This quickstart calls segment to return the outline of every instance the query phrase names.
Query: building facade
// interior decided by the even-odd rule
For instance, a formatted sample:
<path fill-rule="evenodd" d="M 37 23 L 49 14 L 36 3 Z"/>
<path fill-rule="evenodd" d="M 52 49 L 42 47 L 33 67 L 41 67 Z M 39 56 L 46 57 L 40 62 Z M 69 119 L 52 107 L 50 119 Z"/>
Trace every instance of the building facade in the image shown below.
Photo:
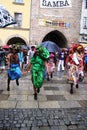
<path fill-rule="evenodd" d="M 60 47 L 65 47 L 69 46 L 74 42 L 87 43 L 87 0 L 79 0 L 75 1 L 71 0 L 9 0 L 9 2 L 6 2 L 6 0 L 0 0 L 0 4 L 1 4 L 6 7 L 6 8 L 12 16 L 16 19 L 17 23 L 17 24 L 12 25 L 8 26 L 5 28 L 0 29 L 0 46 L 3 45 L 8 45 L 18 43 L 23 43 L 28 45 L 31 44 L 40 44 L 41 42 L 49 40 L 55 42 Z"/>
<path fill-rule="evenodd" d="M 7 45 L 19 43 L 27 44 L 28 46 L 29 42 L 30 28 L 30 12 L 31 0 L 9 0 L 9 2 L 8 2 L 5 0 L 0 0 L 0 4 L 4 6 L 9 12 L 12 17 L 14 17 L 15 21 L 16 19 L 16 24 L 12 25 L 10 25 L 4 28 L 0 28 L 0 46 L 5 45 Z"/>
<path fill-rule="evenodd" d="M 83 43 L 87 43 L 87 0 L 83 0 L 82 3 L 82 7 L 81 18 L 80 31 L 80 37 L 79 41 Z"/>
<path fill-rule="evenodd" d="M 30 32 L 30 43 L 33 44 L 39 44 L 44 41 L 49 40 L 55 42 L 60 47 L 65 47 L 69 45 L 74 42 L 79 42 L 80 38 L 79 39 L 81 30 L 80 28 L 81 20 L 82 4 L 82 0 L 76 0 L 77 1 L 71 0 L 32 0 L 31 7 L 31 15 Z M 86 0 L 83 0 L 84 1 Z"/>

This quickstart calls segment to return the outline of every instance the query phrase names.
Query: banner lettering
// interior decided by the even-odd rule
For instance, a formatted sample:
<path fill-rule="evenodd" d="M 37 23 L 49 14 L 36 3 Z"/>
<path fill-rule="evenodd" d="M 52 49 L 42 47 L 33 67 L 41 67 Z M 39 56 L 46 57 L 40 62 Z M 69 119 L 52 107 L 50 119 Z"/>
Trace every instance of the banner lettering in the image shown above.
<path fill-rule="evenodd" d="M 40 0 L 40 8 L 58 8 L 71 7 L 71 0 Z"/>

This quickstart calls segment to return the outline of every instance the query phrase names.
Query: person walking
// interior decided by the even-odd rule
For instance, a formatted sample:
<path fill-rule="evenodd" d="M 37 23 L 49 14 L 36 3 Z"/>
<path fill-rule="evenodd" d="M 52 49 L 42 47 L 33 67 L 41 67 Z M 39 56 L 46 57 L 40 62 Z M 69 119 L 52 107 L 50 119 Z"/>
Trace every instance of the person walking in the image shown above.
<path fill-rule="evenodd" d="M 24 55 L 23 50 L 20 46 L 19 50 L 18 55 L 20 67 L 22 72 L 23 72 L 23 68 L 24 60 Z"/>
<path fill-rule="evenodd" d="M 55 66 L 54 55 L 55 54 L 51 53 L 49 58 L 48 61 L 48 65 L 49 75 L 47 72 L 47 80 L 50 81 L 50 77 L 53 78 L 53 74 L 55 70 Z"/>
<path fill-rule="evenodd" d="M 12 46 L 11 51 L 12 52 L 8 54 L 8 68 L 7 75 L 8 73 L 7 86 L 7 91 L 10 91 L 10 81 L 12 80 L 16 80 L 16 84 L 19 85 L 19 80 L 18 82 L 19 79 L 22 75 L 20 67 L 19 58 L 17 52 L 16 46 Z"/>
<path fill-rule="evenodd" d="M 64 50 L 62 49 L 59 53 L 59 60 L 57 70 L 60 71 L 62 71 L 60 70 L 64 71 Z"/>
<path fill-rule="evenodd" d="M 27 65 L 28 63 L 33 56 L 35 51 L 35 46 L 32 45 L 30 49 L 28 50 L 27 55 Z"/>
<path fill-rule="evenodd" d="M 41 92 L 40 91 L 40 87 L 41 89 L 44 79 L 44 68 L 46 68 L 46 72 L 48 73 L 48 67 L 47 63 L 48 65 L 47 61 L 49 57 L 49 53 L 48 50 L 45 50 L 47 49 L 41 46 L 37 46 L 36 49 L 36 50 L 32 58 L 31 58 L 29 63 L 28 64 L 27 73 L 30 69 L 31 71 L 31 78 L 33 86 L 34 94 L 34 99 L 37 100 L 37 93 Z"/>
<path fill-rule="evenodd" d="M 76 44 L 72 46 L 73 51 L 72 52 L 72 57 L 70 59 L 69 64 L 70 62 L 69 76 L 69 81 L 71 84 L 71 88 L 70 93 L 73 93 L 73 83 L 76 87 L 77 89 L 79 87 L 78 83 L 83 80 L 84 76 L 83 69 L 84 68 L 83 65 L 83 55 L 84 51 L 83 46 L 79 45 L 80 44 Z"/>

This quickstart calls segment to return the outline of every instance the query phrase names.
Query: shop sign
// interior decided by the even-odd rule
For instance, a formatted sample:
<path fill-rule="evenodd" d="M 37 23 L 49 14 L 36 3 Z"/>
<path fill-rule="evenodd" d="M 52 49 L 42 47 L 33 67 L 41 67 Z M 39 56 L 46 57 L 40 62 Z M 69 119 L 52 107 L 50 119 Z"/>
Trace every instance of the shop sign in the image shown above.
<path fill-rule="evenodd" d="M 40 8 L 58 8 L 71 7 L 71 0 L 40 0 Z"/>

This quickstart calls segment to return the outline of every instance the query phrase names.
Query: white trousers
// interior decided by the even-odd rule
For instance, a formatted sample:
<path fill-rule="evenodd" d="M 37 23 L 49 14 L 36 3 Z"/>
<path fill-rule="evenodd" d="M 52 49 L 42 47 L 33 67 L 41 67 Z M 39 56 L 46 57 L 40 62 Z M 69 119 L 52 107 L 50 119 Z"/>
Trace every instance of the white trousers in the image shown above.
<path fill-rule="evenodd" d="M 64 60 L 59 60 L 58 66 L 57 69 L 59 71 L 64 70 Z"/>

